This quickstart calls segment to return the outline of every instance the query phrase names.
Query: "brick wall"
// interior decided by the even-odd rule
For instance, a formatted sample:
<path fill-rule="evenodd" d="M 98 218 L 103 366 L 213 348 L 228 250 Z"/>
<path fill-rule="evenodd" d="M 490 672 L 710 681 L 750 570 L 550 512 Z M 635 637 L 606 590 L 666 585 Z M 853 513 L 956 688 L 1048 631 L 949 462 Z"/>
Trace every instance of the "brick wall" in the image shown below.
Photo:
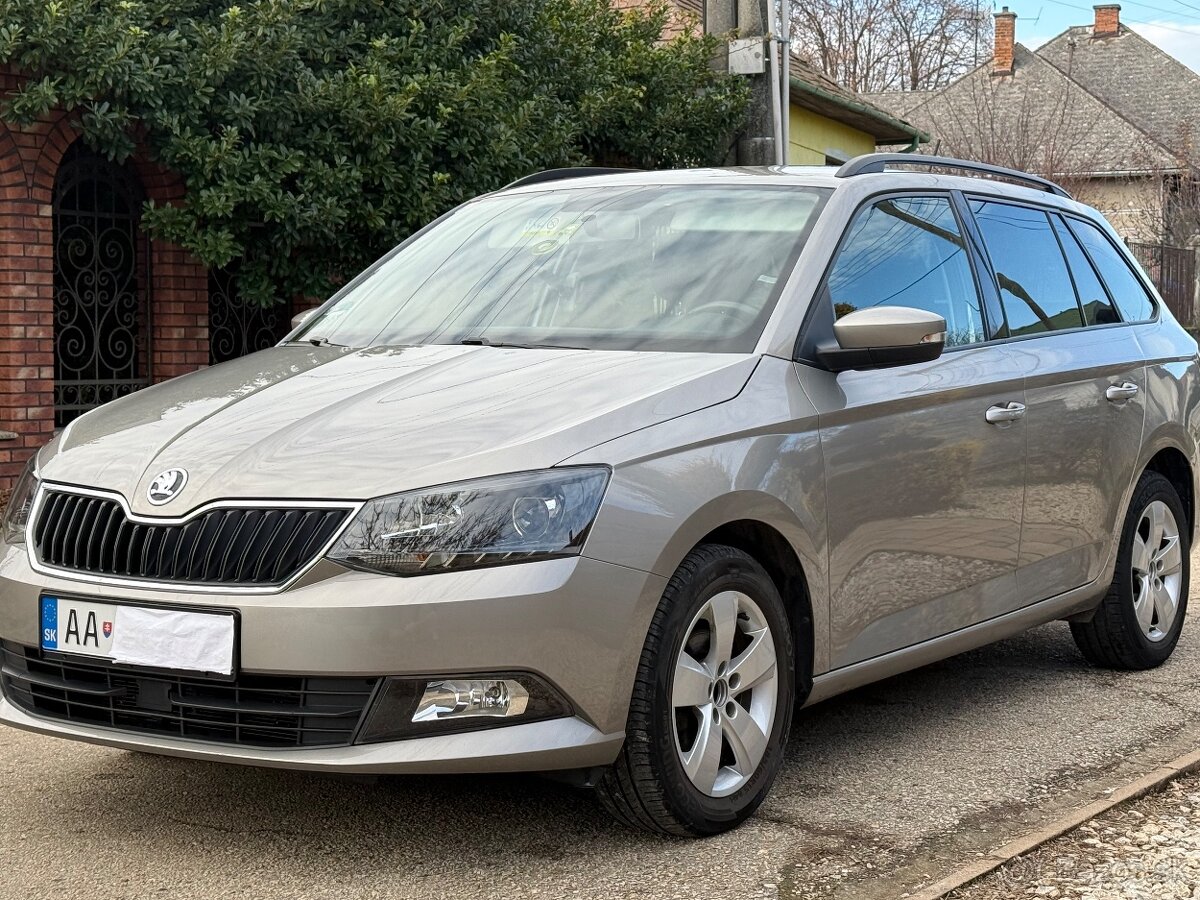
<path fill-rule="evenodd" d="M 156 383 L 209 365 L 208 273 L 205 267 L 185 249 L 162 241 L 152 241 L 151 246 L 150 324 L 151 376 Z M 177 175 L 139 156 L 134 158 L 133 164 L 148 198 L 160 204 L 179 202 L 184 197 L 184 184 Z"/>
<path fill-rule="evenodd" d="M 67 114 L 55 113 L 27 126 L 0 123 L 0 492 L 8 488 L 33 451 L 48 441 L 54 433 L 53 199 L 55 176 L 65 152 L 78 137 Z M 142 287 L 147 292 L 152 379 L 163 380 L 208 364 L 207 274 L 203 266 L 185 250 L 160 242 L 151 242 L 150 284 Z M 180 178 L 139 157 L 131 161 L 147 197 L 162 204 L 179 200 L 184 192 Z M 10 92 L 20 84 L 16 75 L 0 72 L 0 93 Z"/>
<path fill-rule="evenodd" d="M 6 488 L 20 471 L 29 455 L 53 436 L 53 238 L 52 193 L 56 164 L 74 137 L 65 119 L 58 115 L 18 129 L 0 124 L 0 247 L 0 411 L 0 430 L 14 436 L 0 443 L 0 488 Z M 16 86 L 11 76 L 1 76 L 0 84 L 6 92 Z"/>

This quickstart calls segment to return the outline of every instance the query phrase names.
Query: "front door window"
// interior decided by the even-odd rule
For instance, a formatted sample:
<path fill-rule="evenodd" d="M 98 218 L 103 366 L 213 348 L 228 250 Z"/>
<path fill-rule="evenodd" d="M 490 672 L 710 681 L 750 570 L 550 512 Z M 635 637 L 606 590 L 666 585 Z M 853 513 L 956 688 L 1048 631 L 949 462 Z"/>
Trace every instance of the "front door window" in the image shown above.
<path fill-rule="evenodd" d="M 986 338 L 981 306 L 961 232 L 948 197 L 919 196 L 887 199 L 874 203 L 857 217 L 828 277 L 828 287 L 836 318 L 861 309 L 886 306 L 901 306 L 921 309 L 941 315 L 947 322 L 946 346 L 955 346 L 980 342 Z"/>

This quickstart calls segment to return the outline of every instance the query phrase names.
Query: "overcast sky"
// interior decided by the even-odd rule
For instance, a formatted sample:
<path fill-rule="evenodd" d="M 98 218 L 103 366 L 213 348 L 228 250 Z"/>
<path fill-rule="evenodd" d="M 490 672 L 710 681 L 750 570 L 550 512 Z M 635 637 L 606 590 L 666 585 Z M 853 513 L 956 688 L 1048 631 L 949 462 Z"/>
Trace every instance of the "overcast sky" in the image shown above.
<path fill-rule="evenodd" d="M 1200 73 L 1200 0 L 1153 0 L 1149 3 L 1134 3 L 1129 0 L 1121 0 L 1121 22 Z M 1034 49 L 1072 25 L 1092 24 L 1094 15 L 1091 6 L 1084 2 L 1069 2 L 1062 0 L 1004 0 L 1010 9 L 1018 13 L 1016 40 Z"/>

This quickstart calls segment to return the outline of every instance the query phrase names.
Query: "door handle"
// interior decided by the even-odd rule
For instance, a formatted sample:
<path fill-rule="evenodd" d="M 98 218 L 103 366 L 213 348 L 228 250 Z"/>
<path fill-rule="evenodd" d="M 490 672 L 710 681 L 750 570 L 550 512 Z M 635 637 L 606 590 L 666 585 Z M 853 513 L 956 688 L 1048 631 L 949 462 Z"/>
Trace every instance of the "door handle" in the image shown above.
<path fill-rule="evenodd" d="M 1026 410 L 1025 404 L 1011 401 L 1006 403 L 992 406 L 986 410 L 985 417 L 986 421 L 993 424 L 1005 424 L 1023 418 Z"/>
<path fill-rule="evenodd" d="M 1136 396 L 1139 391 L 1139 386 L 1131 382 L 1123 382 L 1125 383 L 1110 385 L 1106 390 L 1105 395 L 1107 400 L 1114 402 L 1118 402 L 1130 399 Z"/>

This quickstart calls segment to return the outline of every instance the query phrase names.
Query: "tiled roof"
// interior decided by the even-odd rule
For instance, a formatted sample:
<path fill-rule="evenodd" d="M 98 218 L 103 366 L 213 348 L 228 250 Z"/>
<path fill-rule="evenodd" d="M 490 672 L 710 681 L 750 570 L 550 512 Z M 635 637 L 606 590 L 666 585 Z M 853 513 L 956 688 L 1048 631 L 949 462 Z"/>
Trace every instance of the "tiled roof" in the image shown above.
<path fill-rule="evenodd" d="M 905 117 L 913 110 L 928 100 L 942 89 L 928 90 L 869 92 L 862 92 L 859 96 L 894 115 Z"/>
<path fill-rule="evenodd" d="M 1093 37 L 1091 26 L 1071 27 L 1039 49 L 1038 54 L 1131 122 L 1166 146 L 1189 155 L 1193 163 L 1200 162 L 1200 124 L 1195 120 L 1200 108 L 1200 75 L 1122 24 L 1116 35 Z"/>
<path fill-rule="evenodd" d="M 1173 156 L 1158 142 L 1034 52 L 1017 43 L 1014 50 L 1013 75 L 993 76 L 991 60 L 940 91 L 926 92 L 906 112 L 907 119 L 932 134 L 932 142 L 921 149 L 926 152 L 982 159 L 1021 170 L 1041 172 L 1051 177 L 1098 176 L 1175 167 Z"/>
<path fill-rule="evenodd" d="M 914 137 L 921 136 L 920 129 L 890 110 L 872 102 L 869 97 L 846 88 L 803 59 L 793 55 L 790 62 L 791 85 L 790 96 L 791 102 L 856 128 L 874 137 L 877 143 L 910 143 Z"/>

